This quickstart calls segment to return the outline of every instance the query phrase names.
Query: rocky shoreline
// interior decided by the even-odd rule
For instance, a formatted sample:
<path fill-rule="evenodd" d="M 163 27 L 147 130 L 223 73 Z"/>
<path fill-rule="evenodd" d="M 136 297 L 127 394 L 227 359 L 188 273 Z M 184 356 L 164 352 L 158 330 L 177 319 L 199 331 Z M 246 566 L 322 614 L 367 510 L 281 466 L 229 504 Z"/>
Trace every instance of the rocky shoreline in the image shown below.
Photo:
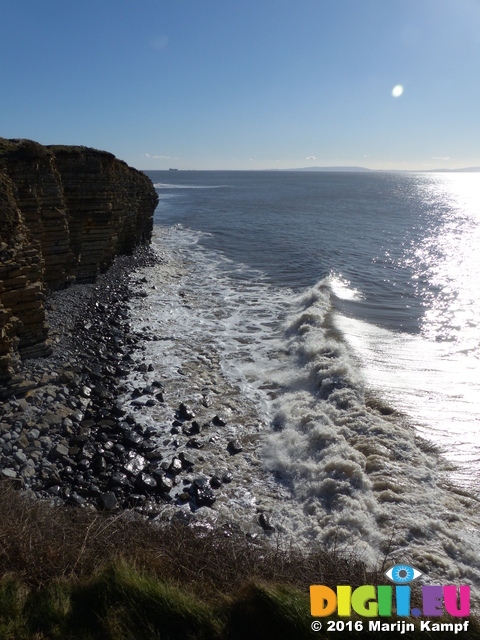
<path fill-rule="evenodd" d="M 168 382 L 145 355 L 149 342 L 169 339 L 132 326 L 128 304 L 148 300 L 150 284 L 141 271 L 158 264 L 161 258 L 151 247 L 141 246 L 130 256 L 117 257 L 113 266 L 94 283 L 78 285 L 54 293 L 47 299 L 46 308 L 53 348 L 51 356 L 23 361 L 20 373 L 24 379 L 22 396 L 9 397 L 0 408 L 0 477 L 37 499 L 112 512 L 128 509 L 149 518 L 177 516 L 186 519 L 228 522 L 232 508 L 248 514 L 242 530 L 254 538 L 261 532 L 270 535 L 275 529 L 267 509 L 249 494 L 246 499 L 233 480 L 239 465 L 260 466 L 255 456 L 257 424 L 241 430 L 245 438 L 236 436 L 226 423 L 234 411 L 215 396 L 215 388 L 205 388 L 202 394 L 190 393 L 188 376 L 182 371 L 187 387 L 164 390 Z M 145 411 L 162 411 L 163 424 L 145 418 Z M 220 496 L 220 504 L 211 509 Z"/>

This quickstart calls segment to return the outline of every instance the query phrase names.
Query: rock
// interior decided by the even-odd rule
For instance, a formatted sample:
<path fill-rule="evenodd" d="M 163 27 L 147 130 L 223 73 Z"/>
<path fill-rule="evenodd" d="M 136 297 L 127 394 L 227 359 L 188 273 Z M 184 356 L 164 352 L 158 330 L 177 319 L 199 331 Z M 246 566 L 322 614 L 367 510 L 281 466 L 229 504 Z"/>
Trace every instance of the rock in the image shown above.
<path fill-rule="evenodd" d="M 217 416 L 214 416 L 212 420 L 212 424 L 215 426 L 219 426 L 222 427 L 227 425 L 226 421 L 222 418 L 220 416 L 216 415 Z"/>
<path fill-rule="evenodd" d="M 178 413 L 180 418 L 184 420 L 192 420 L 194 419 L 196 414 L 194 412 L 189 405 L 182 403 L 179 406 Z"/>
<path fill-rule="evenodd" d="M 136 476 L 145 468 L 146 462 L 144 456 L 136 456 L 129 460 L 125 465 L 125 470 L 128 474 Z"/>
<path fill-rule="evenodd" d="M 198 450 L 203 448 L 205 444 L 196 438 L 192 438 L 187 441 L 186 446 L 190 448 L 196 449 Z"/>
<path fill-rule="evenodd" d="M 3 478 L 9 479 L 13 479 L 17 478 L 17 473 L 12 469 L 6 468 L 0 470 L 0 473 Z"/>
<path fill-rule="evenodd" d="M 98 507 L 102 510 L 111 511 L 117 506 L 118 502 L 117 498 L 114 492 L 110 491 L 101 494 L 97 500 Z"/>
<path fill-rule="evenodd" d="M 128 485 L 129 483 L 127 475 L 123 473 L 113 473 L 111 477 L 110 477 L 108 481 L 108 485 L 111 487 L 124 487 Z"/>
<path fill-rule="evenodd" d="M 152 226 L 152 217 L 158 198 L 151 182 L 144 174 L 115 159 L 111 154 L 81 147 L 45 147 L 28 140 L 4 140 L 0 140 L 0 232 L 2 252 L 0 263 L 0 307 L 3 329 L 0 338 L 0 388 L 11 385 L 7 392 L 15 391 L 15 386 L 26 391 L 25 385 L 14 380 L 20 357 L 32 358 L 49 354 L 48 330 L 45 320 L 45 289 L 55 290 L 73 282 L 94 279 L 101 270 L 109 266 L 117 254 L 131 252 L 135 245 L 148 241 Z M 66 368 L 60 375 L 61 384 L 74 382 L 74 374 Z M 96 328 L 88 317 L 81 320 L 82 327 Z M 106 305 L 99 304 L 98 309 L 105 313 L 109 310 Z M 104 345 L 98 344 L 98 354 Z"/>
<path fill-rule="evenodd" d="M 68 497 L 67 502 L 69 504 L 71 504 L 75 506 L 84 506 L 86 501 L 83 497 L 79 496 L 76 492 L 72 492 Z"/>
<path fill-rule="evenodd" d="M 51 455 L 52 459 L 57 459 L 61 458 L 68 457 L 69 451 L 69 450 L 65 445 L 61 444 L 57 444 L 51 451 Z"/>
<path fill-rule="evenodd" d="M 201 428 L 200 424 L 196 421 L 191 421 L 193 422 L 189 425 L 184 427 L 182 432 L 186 435 L 196 435 L 200 433 L 201 429 Z"/>
<path fill-rule="evenodd" d="M 172 479 L 165 476 L 162 476 L 157 478 L 157 487 L 160 493 L 165 494 L 165 493 L 169 493 L 170 491 L 173 487 L 173 483 Z"/>
<path fill-rule="evenodd" d="M 206 478 L 198 478 L 194 480 L 191 489 L 193 496 L 198 507 L 205 506 L 211 506 L 215 503 L 216 498 Z"/>
<path fill-rule="evenodd" d="M 157 485 L 157 481 L 153 477 L 146 473 L 142 472 L 137 476 L 135 483 L 138 489 L 142 490 L 140 491 L 152 492 L 156 489 Z"/>
<path fill-rule="evenodd" d="M 13 455 L 14 460 L 15 460 L 19 463 L 24 463 L 27 461 L 27 457 L 24 453 L 20 451 L 16 451 Z"/>
<path fill-rule="evenodd" d="M 98 454 L 94 456 L 92 460 L 91 467 L 96 474 L 99 474 L 107 470 L 107 463 L 105 457 L 102 455 Z"/>
<path fill-rule="evenodd" d="M 192 468 L 195 464 L 195 459 L 190 453 L 183 451 L 179 454 L 179 458 L 181 461 L 183 468 Z"/>
<path fill-rule="evenodd" d="M 139 434 L 133 431 L 134 430 L 129 430 L 124 433 L 124 440 L 126 445 L 129 446 L 134 447 L 138 447 L 143 441 L 143 437 Z"/>
<path fill-rule="evenodd" d="M 210 480 L 210 484 L 212 488 L 216 489 L 220 488 L 222 484 L 222 480 L 221 479 L 218 475 L 213 475 Z"/>
<path fill-rule="evenodd" d="M 181 472 L 183 468 L 182 461 L 180 458 L 174 457 L 171 462 L 168 468 L 168 472 L 172 474 L 173 475 L 177 475 Z"/>
<path fill-rule="evenodd" d="M 237 454 L 243 451 L 243 447 L 238 439 L 230 440 L 227 446 L 227 449 L 230 454 L 233 455 Z"/>
<path fill-rule="evenodd" d="M 266 531 L 274 531 L 275 527 L 271 524 L 270 520 L 269 515 L 263 512 L 259 514 L 259 523 L 262 528 Z"/>

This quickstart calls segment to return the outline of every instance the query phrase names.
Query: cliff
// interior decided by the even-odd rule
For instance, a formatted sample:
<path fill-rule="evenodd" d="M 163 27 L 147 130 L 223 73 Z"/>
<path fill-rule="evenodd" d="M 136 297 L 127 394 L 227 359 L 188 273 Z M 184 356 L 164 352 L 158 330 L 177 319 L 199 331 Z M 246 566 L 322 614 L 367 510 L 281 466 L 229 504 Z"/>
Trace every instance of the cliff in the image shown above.
<path fill-rule="evenodd" d="M 149 243 L 153 224 L 153 213 L 159 199 L 149 178 L 106 152 L 83 147 L 43 146 L 30 140 L 7 140 L 0 137 L 0 389 L 16 384 L 15 371 L 21 358 L 42 356 L 49 352 L 48 331 L 45 319 L 44 298 L 48 292 L 76 282 L 90 281 L 111 265 L 116 255 L 129 253 L 140 243 Z"/>

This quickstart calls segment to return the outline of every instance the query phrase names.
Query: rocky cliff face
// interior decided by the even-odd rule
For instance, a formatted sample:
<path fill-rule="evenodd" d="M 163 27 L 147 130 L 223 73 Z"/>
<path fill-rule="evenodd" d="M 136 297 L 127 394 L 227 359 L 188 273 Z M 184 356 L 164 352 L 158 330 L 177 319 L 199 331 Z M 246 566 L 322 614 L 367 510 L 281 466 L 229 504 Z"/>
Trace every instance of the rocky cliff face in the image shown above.
<path fill-rule="evenodd" d="M 6 140 L 0 137 L 0 387 L 16 385 L 15 370 L 20 358 L 41 356 L 49 352 L 48 335 L 43 301 L 47 292 L 73 283 L 92 280 L 111 265 L 116 255 L 131 252 L 137 244 L 150 242 L 154 213 L 158 198 L 151 182 L 144 174 L 130 167 L 109 153 L 82 147 L 43 146 L 29 140 Z"/>

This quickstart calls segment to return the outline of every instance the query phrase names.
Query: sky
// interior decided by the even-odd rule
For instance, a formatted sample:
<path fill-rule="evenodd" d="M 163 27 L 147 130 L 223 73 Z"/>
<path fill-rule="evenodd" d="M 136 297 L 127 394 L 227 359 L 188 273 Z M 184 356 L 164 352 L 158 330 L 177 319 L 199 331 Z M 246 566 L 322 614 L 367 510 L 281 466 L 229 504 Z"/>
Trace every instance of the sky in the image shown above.
<path fill-rule="evenodd" d="M 0 46 L 0 137 L 29 138 L 44 144 L 73 144 L 105 149 L 138 169 L 277 169 L 302 167 L 351 165 L 379 169 L 420 169 L 480 166 L 480 0 L 81 0 L 0 0 L 1 31 Z"/>

